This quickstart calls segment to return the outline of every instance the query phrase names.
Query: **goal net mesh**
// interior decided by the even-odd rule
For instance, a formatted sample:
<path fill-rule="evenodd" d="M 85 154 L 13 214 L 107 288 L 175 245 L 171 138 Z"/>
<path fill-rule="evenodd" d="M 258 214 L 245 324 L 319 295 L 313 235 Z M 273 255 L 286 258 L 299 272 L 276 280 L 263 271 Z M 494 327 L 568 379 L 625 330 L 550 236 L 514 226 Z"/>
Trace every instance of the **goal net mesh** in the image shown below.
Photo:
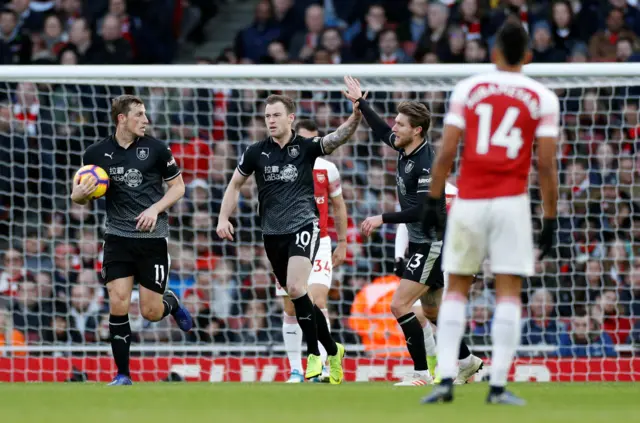
<path fill-rule="evenodd" d="M 214 233 L 222 195 L 245 146 L 266 136 L 262 103 L 269 93 L 280 92 L 295 98 L 298 118 L 314 118 L 323 134 L 332 131 L 350 114 L 350 103 L 342 99 L 342 78 L 305 76 L 303 67 L 298 77 L 215 78 L 130 78 L 116 70 L 112 78 L 66 77 L 8 77 L 0 86 L 0 381 L 61 381 L 73 378 L 106 381 L 115 374 L 108 339 L 108 297 L 100 279 L 104 200 L 95 201 L 86 209 L 69 201 L 72 176 L 80 166 L 83 149 L 110 133 L 109 100 L 123 93 L 140 95 L 152 125 L 148 133 L 167 143 L 183 171 L 187 196 L 171 209 L 169 248 L 172 259 L 168 286 L 177 293 L 196 318 L 196 330 L 182 334 L 171 319 L 152 324 L 141 317 L 138 294 L 133 295 L 130 317 L 133 332 L 132 373 L 135 380 L 158 381 L 177 375 L 188 380 L 226 381 L 285 380 L 289 371 L 282 340 L 282 301 L 274 293 L 274 279 L 263 248 L 257 214 L 257 193 L 253 178 L 243 187 L 237 212 L 235 242 L 221 242 Z M 565 65 L 567 76 L 538 78 L 559 93 L 562 113 L 562 133 L 557 154 L 560 180 L 558 248 L 553 256 L 535 264 L 537 275 L 524 281 L 522 342 L 510 377 L 517 380 L 640 380 L 640 160 L 638 154 L 640 77 L 598 76 L 571 76 L 571 66 Z M 349 217 L 347 262 L 335 270 L 328 303 L 333 337 L 347 345 L 346 380 L 392 380 L 411 367 L 402 334 L 388 307 L 393 283 L 395 226 L 385 225 L 367 240 L 358 232 L 365 217 L 396 209 L 395 178 L 397 153 L 375 139 L 363 122 L 350 142 L 328 158 L 338 166 Z M 438 142 L 450 90 L 460 78 L 443 76 L 394 78 L 378 76 L 373 68 L 361 81 L 375 109 L 391 123 L 400 100 L 420 100 L 434 113 L 429 139 Z M 473 286 L 467 310 L 469 320 L 465 337 L 473 353 L 490 362 L 490 330 L 495 300 L 493 275 L 484 271 Z M 535 233 L 540 229 L 540 198 L 534 169 L 530 180 Z M 337 241 L 330 217 L 330 236 Z"/>

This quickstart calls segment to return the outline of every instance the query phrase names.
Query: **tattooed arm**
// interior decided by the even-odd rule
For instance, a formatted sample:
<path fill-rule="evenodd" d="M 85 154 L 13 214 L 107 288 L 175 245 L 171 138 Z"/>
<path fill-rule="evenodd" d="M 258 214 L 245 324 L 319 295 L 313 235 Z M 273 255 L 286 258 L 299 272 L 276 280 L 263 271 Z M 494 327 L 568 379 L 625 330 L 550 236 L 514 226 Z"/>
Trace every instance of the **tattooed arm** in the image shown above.
<path fill-rule="evenodd" d="M 352 115 L 341 125 L 333 132 L 327 135 L 322 138 L 322 147 L 324 154 L 331 154 L 336 149 L 347 142 L 355 132 L 362 118 L 362 116 L 356 104 L 354 104 L 354 109 Z"/>

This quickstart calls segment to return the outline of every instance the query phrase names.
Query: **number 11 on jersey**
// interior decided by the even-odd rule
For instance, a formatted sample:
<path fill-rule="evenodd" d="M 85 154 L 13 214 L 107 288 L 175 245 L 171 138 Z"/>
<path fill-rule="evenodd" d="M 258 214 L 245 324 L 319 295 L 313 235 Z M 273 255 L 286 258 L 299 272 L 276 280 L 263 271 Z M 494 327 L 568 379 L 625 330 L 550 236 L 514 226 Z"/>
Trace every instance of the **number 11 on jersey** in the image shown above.
<path fill-rule="evenodd" d="M 521 129 L 514 126 L 520 112 L 517 107 L 509 107 L 506 111 L 496 131 L 491 135 L 492 120 L 494 109 L 491 104 L 481 103 L 475 108 L 475 112 L 479 117 L 476 153 L 480 155 L 488 154 L 490 144 L 491 145 L 507 148 L 507 157 L 511 159 L 516 159 L 523 144 Z"/>

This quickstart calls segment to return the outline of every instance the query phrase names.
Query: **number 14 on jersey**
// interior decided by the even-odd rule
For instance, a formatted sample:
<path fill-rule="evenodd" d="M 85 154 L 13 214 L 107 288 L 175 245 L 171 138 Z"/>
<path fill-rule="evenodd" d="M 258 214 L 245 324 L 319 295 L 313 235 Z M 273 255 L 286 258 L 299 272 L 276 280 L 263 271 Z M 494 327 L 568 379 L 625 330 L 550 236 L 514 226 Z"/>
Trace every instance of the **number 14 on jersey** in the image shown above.
<path fill-rule="evenodd" d="M 488 153 L 490 145 L 507 148 L 507 157 L 511 159 L 516 159 L 520 150 L 524 143 L 522 139 L 522 130 L 514 125 L 521 111 L 516 107 L 509 107 L 506 111 L 499 125 L 493 134 L 491 132 L 494 109 L 491 104 L 481 103 L 476 106 L 475 112 L 479 117 L 476 151 L 477 154 L 483 155 Z"/>

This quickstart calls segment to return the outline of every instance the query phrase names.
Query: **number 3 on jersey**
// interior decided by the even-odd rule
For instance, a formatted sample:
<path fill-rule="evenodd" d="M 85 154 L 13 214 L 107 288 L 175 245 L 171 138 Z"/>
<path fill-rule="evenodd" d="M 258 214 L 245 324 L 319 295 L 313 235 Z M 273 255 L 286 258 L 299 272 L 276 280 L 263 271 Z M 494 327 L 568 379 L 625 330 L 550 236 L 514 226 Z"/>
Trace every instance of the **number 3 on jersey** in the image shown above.
<path fill-rule="evenodd" d="M 500 123 L 494 133 L 491 133 L 492 119 L 494 110 L 492 104 L 481 103 L 475 108 L 475 112 L 479 117 L 476 153 L 480 155 L 487 154 L 491 145 L 507 148 L 507 157 L 511 159 L 516 159 L 520 150 L 524 143 L 522 139 L 522 133 L 521 129 L 514 126 L 520 112 L 517 107 L 509 107 L 506 111 Z"/>

